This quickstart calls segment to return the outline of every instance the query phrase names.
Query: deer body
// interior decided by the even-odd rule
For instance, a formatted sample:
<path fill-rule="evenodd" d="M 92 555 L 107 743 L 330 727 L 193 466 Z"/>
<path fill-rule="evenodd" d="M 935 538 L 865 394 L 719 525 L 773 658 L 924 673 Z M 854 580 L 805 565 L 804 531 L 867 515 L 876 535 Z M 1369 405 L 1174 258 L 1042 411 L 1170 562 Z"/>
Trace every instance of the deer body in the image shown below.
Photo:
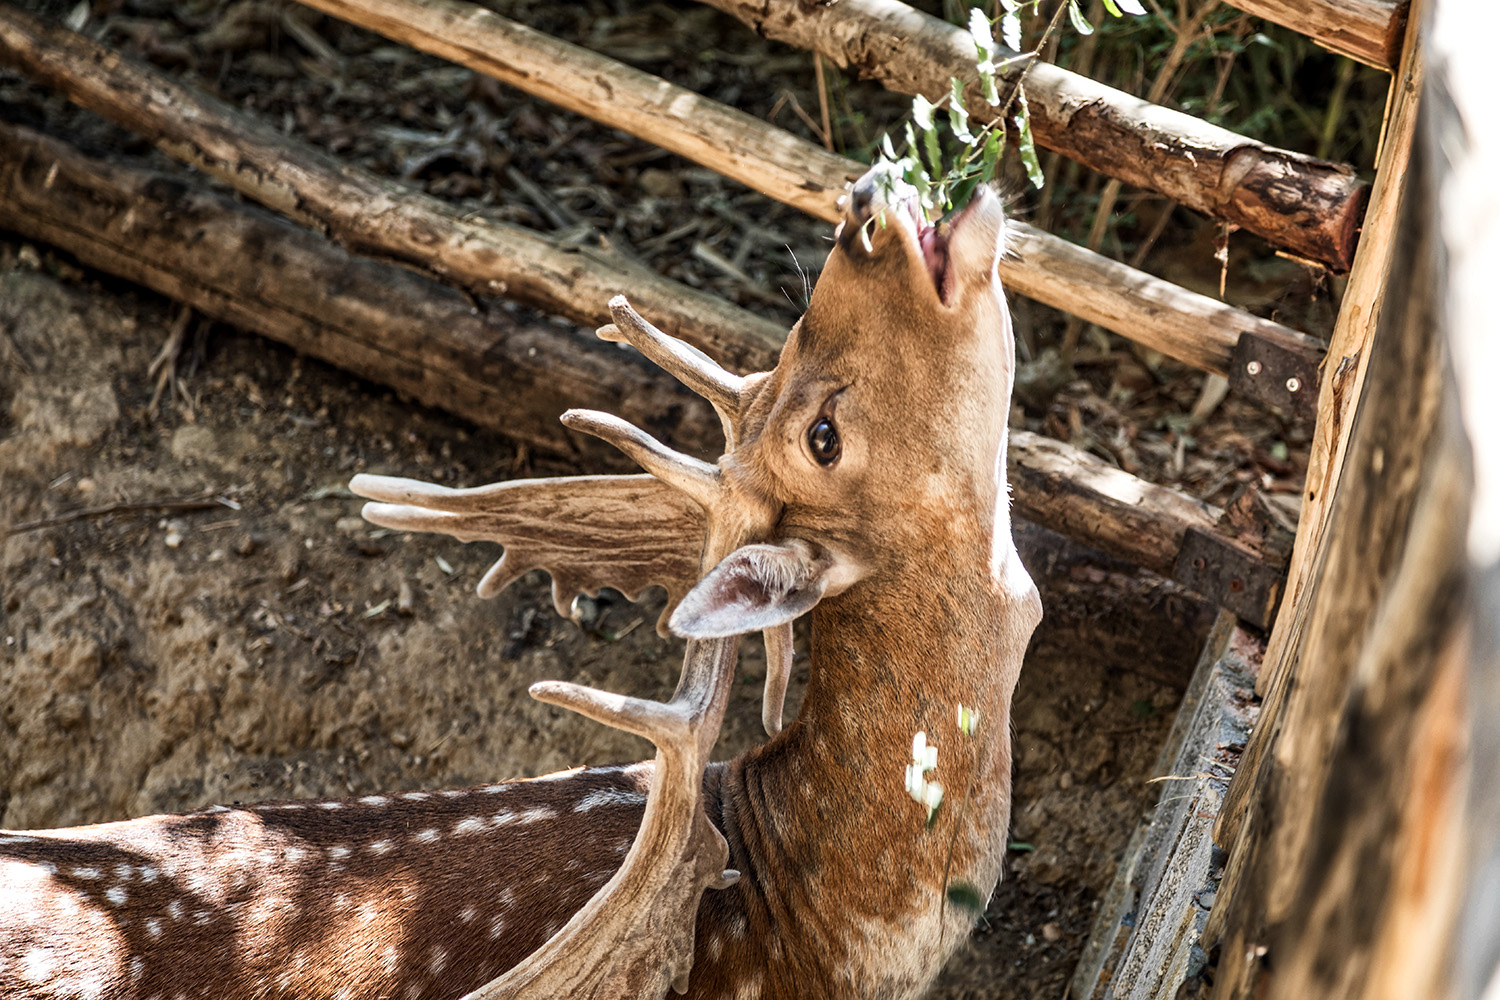
<path fill-rule="evenodd" d="M 730 445 L 716 467 L 686 458 L 601 415 L 570 415 L 571 426 L 612 439 L 656 476 L 539 481 L 460 491 L 361 476 L 354 488 L 378 500 L 365 514 L 379 523 L 503 540 L 508 552 L 480 587 L 490 593 L 537 565 L 552 572 L 557 600 L 606 584 L 633 593 L 651 581 L 668 586 L 671 628 L 692 638 L 679 694 L 665 706 L 545 681 L 532 693 L 653 739 L 657 760 L 471 789 L 265 804 L 74 829 L 0 834 L 0 995 L 33 998 L 435 998 L 569 995 L 660 996 L 669 982 L 696 997 L 917 997 L 965 937 L 973 915 L 946 899 L 955 884 L 987 898 L 999 878 L 1010 808 L 1009 700 L 1041 605 L 1011 541 L 1003 469 L 1014 345 L 993 270 L 1002 230 L 998 206 L 984 194 L 947 230 L 932 230 L 889 183 L 867 179 L 856 188 L 836 248 L 775 372 L 739 379 L 644 324 L 621 302 L 603 335 L 632 342 L 715 402 Z M 799 718 L 765 745 L 724 764 L 705 764 L 724 706 L 738 632 L 766 630 L 768 641 L 767 727 L 778 729 L 793 617 L 812 611 L 812 674 Z M 559 495 L 590 508 L 597 520 L 654 526 L 659 550 L 643 556 L 569 555 L 584 543 L 537 527 L 560 509 Z M 901 782 L 918 731 L 940 749 L 936 773 L 947 793 L 932 819 Z M 981 720 L 972 734 L 958 728 L 959 705 Z M 885 208 L 895 223 L 873 232 L 871 219 Z M 703 550 L 706 576 L 688 569 Z"/>

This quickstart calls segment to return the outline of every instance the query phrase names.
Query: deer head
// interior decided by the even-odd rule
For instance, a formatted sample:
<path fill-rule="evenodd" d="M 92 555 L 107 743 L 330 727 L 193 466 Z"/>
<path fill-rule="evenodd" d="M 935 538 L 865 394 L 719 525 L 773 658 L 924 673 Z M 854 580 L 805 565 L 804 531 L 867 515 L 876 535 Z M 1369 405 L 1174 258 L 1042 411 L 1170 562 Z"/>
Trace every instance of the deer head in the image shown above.
<path fill-rule="evenodd" d="M 668 590 L 667 628 L 690 641 L 681 681 L 672 701 L 662 704 L 551 681 L 532 686 L 534 696 L 650 738 L 658 748 L 657 767 L 640 834 L 617 875 L 540 950 L 471 997 L 588 995 L 647 996 L 687 985 L 697 904 L 705 888 L 732 885 L 725 842 L 704 813 L 700 783 L 725 709 L 739 634 L 760 629 L 767 637 L 766 727 L 778 731 L 791 653 L 791 622 L 821 602 L 898 573 L 919 554 L 963 541 L 983 546 L 992 577 L 1002 582 L 1019 568 L 1010 539 L 1004 483 L 1004 445 L 1014 359 L 1011 328 L 995 269 L 1005 230 L 997 199 L 984 188 L 951 222 L 933 226 L 923 218 L 913 189 L 874 170 L 854 186 L 826 268 L 774 371 L 741 377 L 726 371 L 694 348 L 653 328 L 619 296 L 609 304 L 615 321 L 598 332 L 604 339 L 628 342 L 712 402 L 725 428 L 726 452 L 712 465 L 674 451 L 616 417 L 585 410 L 566 413 L 564 424 L 614 443 L 651 475 L 534 480 L 460 491 L 364 474 L 350 488 L 373 500 L 364 515 L 378 525 L 500 541 L 507 551 L 479 586 L 491 595 L 532 567 L 550 571 L 560 612 L 575 594 L 611 585 L 632 597 L 653 583 Z"/>

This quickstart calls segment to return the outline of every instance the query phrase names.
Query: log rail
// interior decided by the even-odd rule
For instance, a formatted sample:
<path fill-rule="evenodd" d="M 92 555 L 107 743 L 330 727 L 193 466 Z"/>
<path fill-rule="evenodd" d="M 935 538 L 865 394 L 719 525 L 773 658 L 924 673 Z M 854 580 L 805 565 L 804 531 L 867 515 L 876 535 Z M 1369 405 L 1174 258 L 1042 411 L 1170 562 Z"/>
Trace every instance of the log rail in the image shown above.
<path fill-rule="evenodd" d="M 835 205 L 846 184 L 866 167 L 724 105 L 576 45 L 552 37 L 463 0 L 303 0 L 306 5 L 492 77 L 575 112 L 623 130 L 686 157 L 815 217 L 834 222 L 841 217 Z M 1246 333 L 1315 358 L 1321 355 L 1321 344 L 1284 326 L 1167 282 L 1020 222 L 1014 222 L 1013 255 L 1001 261 L 1001 275 L 1008 288 L 1079 317 L 1205 371 L 1227 375 L 1239 336 Z"/>

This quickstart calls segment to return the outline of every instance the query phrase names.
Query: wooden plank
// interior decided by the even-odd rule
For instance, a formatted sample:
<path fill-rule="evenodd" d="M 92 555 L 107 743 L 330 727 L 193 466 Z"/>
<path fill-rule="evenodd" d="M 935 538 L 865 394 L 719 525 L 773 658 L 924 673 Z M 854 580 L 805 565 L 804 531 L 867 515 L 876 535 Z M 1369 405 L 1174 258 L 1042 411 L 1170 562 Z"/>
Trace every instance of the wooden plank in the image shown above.
<path fill-rule="evenodd" d="M 1394 234 L 1405 176 L 1411 162 L 1420 93 L 1425 73 L 1423 56 L 1412 31 L 1393 93 L 1389 127 L 1381 150 L 1370 210 L 1365 225 L 1368 236 L 1355 260 L 1325 362 L 1297 532 L 1281 609 L 1268 641 L 1266 664 L 1256 684 L 1265 701 L 1262 717 L 1273 721 L 1281 710 L 1312 606 L 1308 591 L 1326 558 L 1325 543 L 1336 483 L 1343 466 L 1368 363 L 1371 343 L 1382 309 L 1395 251 Z M 1233 783 L 1216 827 L 1216 841 L 1226 848 L 1234 846 L 1255 778 L 1242 778 Z M 1262 725 L 1253 736 L 1239 774 L 1252 776 L 1262 767 L 1272 726 Z"/>
<path fill-rule="evenodd" d="M 1162 108 L 1044 62 L 1032 65 L 1025 84 L 1036 142 L 1133 186 L 1155 190 L 1184 205 L 1256 233 L 1300 255 L 1342 271 L 1351 265 L 1367 188 L 1351 167 L 1264 145 L 1180 112 Z M 892 0 L 843 0 L 834 4 L 807 3 L 802 0 L 702 0 L 742 21 L 764 36 L 821 53 L 835 63 L 897 91 L 938 100 L 949 93 L 952 77 L 966 82 L 966 102 L 970 112 L 983 122 L 994 118 L 977 83 L 974 44 L 967 31 Z"/>
<path fill-rule="evenodd" d="M 1390 69 L 1398 64 L 1411 0 L 1228 0 L 1234 7 L 1306 35 L 1324 47 L 1380 69 Z"/>
<path fill-rule="evenodd" d="M 773 365 L 786 332 L 779 326 L 708 294 L 664 278 L 608 248 L 571 246 L 518 227 L 474 217 L 438 200 L 335 160 L 218 101 L 118 55 L 81 35 L 0 4 L 0 62 L 58 90 L 76 102 L 146 137 L 166 152 L 227 183 L 249 197 L 300 222 L 323 230 L 351 249 L 424 266 L 477 294 L 499 295 L 584 324 L 599 325 L 611 321 L 605 304 L 612 295 L 625 293 L 663 329 L 695 344 L 739 372 L 763 370 Z"/>
<path fill-rule="evenodd" d="M 671 150 L 809 214 L 832 222 L 841 218 L 836 203 L 847 183 L 866 168 L 750 116 L 623 64 L 532 29 L 462 0 L 433 0 L 422 5 L 405 0 L 303 0 L 309 6 L 462 65 Z M 1020 222 L 1013 222 L 1014 252 L 999 263 L 1006 287 L 1113 331 L 1203 370 L 1226 375 L 1238 335 L 1245 331 L 1300 350 L 1322 351 L 1322 343 L 1214 299 L 1189 291 Z"/>

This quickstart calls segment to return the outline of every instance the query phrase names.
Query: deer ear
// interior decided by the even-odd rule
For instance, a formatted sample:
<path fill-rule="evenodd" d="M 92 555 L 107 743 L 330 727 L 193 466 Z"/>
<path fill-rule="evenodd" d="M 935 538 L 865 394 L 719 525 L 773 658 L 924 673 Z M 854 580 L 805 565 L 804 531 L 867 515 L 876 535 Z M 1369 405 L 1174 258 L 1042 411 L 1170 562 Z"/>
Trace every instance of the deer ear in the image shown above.
<path fill-rule="evenodd" d="M 673 613 L 668 624 L 673 634 L 694 639 L 718 638 L 763 630 L 788 623 L 813 608 L 822 598 L 840 593 L 864 575 L 853 561 L 795 538 L 783 542 L 746 545 L 732 552 L 692 588 Z"/>

